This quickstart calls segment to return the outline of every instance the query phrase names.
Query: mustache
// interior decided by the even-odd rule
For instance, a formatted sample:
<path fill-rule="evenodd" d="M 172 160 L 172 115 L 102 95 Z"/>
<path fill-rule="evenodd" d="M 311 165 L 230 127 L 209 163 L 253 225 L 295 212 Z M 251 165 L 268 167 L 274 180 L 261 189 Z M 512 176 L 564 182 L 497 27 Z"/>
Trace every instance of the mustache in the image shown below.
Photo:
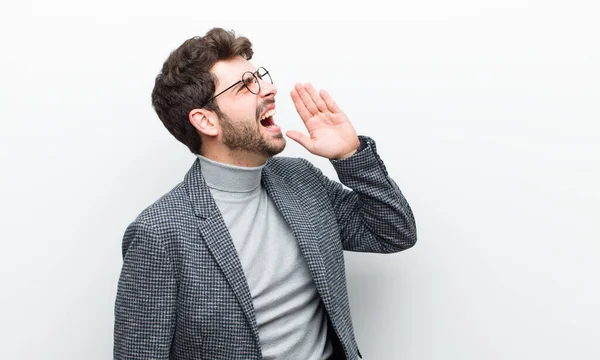
<path fill-rule="evenodd" d="M 259 119 L 265 108 L 270 105 L 275 103 L 275 99 L 271 98 L 272 99 L 267 99 L 257 108 L 256 113 L 256 119 Z"/>

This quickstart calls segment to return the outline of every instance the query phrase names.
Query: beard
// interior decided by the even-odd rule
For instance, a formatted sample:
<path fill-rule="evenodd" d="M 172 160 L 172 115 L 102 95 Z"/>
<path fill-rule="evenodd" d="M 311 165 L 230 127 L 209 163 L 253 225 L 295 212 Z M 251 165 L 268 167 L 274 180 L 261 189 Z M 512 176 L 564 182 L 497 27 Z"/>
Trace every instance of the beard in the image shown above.
<path fill-rule="evenodd" d="M 220 111 L 217 112 L 223 132 L 222 136 L 223 144 L 232 150 L 252 153 L 262 155 L 267 157 L 271 157 L 276 155 L 283 151 L 285 147 L 285 139 L 281 133 L 273 136 L 273 140 L 284 140 L 282 141 L 270 141 L 260 130 L 260 123 L 257 121 L 253 123 L 248 121 L 238 122 L 234 121 L 225 114 Z M 257 109 L 257 114 L 256 118 L 261 115 Z"/>

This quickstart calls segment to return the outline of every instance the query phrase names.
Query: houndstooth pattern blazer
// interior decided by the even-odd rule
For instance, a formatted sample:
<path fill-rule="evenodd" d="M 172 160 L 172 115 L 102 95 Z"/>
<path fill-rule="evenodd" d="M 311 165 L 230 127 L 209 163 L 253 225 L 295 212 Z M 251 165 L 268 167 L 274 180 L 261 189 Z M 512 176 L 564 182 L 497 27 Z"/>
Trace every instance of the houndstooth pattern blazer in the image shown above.
<path fill-rule="evenodd" d="M 196 160 L 182 182 L 146 209 L 128 226 L 123 239 L 123 263 L 116 296 L 114 336 L 114 358 L 120 360 L 176 359 L 181 360 L 245 360 L 262 358 L 258 331 L 251 295 L 236 251 L 223 219 L 202 177 L 199 161 Z M 389 177 L 372 139 L 361 136 L 361 150 L 347 159 L 331 161 L 342 185 L 329 179 L 305 159 L 275 157 L 269 160 L 263 170 L 262 184 L 293 231 L 310 271 L 327 313 L 330 325 L 346 359 L 356 360 L 360 355 L 355 339 L 347 294 L 343 250 L 365 252 L 388 253 L 404 250 L 416 243 L 416 226 L 411 209 L 398 187 Z"/>

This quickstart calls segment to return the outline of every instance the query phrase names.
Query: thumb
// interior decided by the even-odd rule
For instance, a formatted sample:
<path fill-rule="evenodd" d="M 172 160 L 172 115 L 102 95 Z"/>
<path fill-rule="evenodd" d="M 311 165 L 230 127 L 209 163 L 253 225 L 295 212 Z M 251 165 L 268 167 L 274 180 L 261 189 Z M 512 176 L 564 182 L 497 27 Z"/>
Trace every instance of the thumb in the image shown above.
<path fill-rule="evenodd" d="M 286 132 L 286 136 L 295 141 L 301 145 L 305 148 L 310 151 L 310 148 L 312 144 L 312 140 L 307 136 L 298 131 L 292 130 L 290 130 Z"/>

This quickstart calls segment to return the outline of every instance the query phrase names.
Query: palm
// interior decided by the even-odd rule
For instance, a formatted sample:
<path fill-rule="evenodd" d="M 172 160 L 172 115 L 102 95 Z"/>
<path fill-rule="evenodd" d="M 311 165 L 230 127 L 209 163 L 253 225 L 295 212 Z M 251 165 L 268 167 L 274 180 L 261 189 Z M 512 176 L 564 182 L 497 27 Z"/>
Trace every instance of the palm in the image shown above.
<path fill-rule="evenodd" d="M 309 137 L 297 131 L 288 131 L 287 135 L 305 147 L 311 153 L 331 159 L 338 159 L 346 157 L 355 152 L 359 145 L 359 141 L 355 130 L 346 115 L 342 112 L 334 101 L 327 92 L 323 91 L 319 93 L 309 84 L 304 85 L 296 84 L 294 89 L 291 93 L 294 104 L 309 133 Z"/>

